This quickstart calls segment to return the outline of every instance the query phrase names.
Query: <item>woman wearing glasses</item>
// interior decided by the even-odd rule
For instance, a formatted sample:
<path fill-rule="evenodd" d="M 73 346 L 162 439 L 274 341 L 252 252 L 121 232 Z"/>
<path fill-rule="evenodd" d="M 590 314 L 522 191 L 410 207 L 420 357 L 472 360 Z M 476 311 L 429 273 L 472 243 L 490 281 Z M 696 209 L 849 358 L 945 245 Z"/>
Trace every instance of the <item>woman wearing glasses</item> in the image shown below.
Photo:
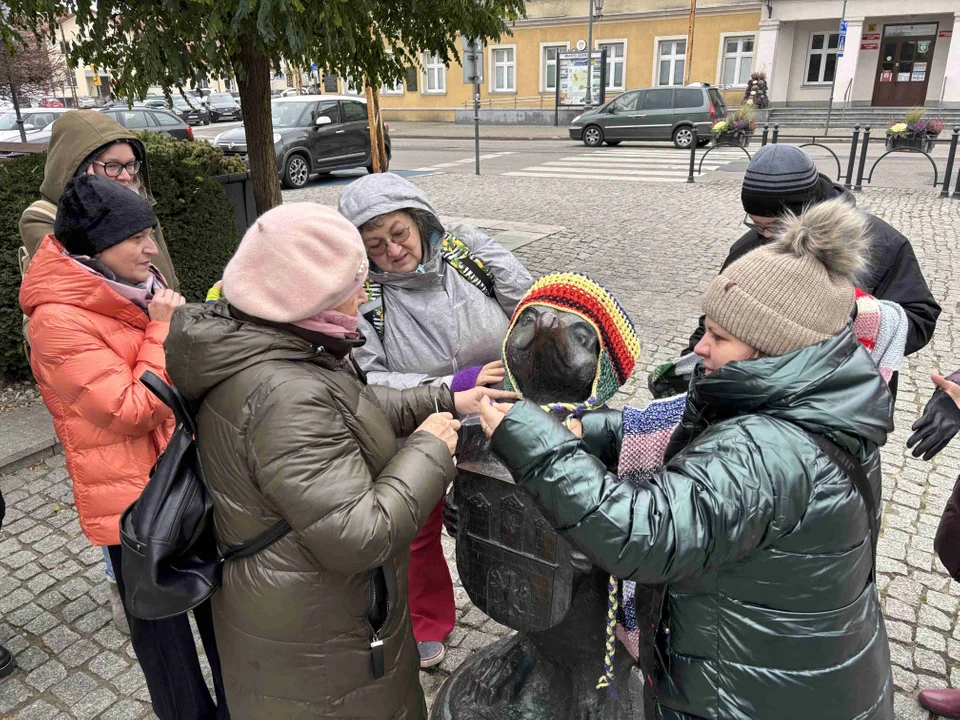
<path fill-rule="evenodd" d="M 339 209 L 361 232 L 370 263 L 369 302 L 361 308 L 360 329 L 367 341 L 353 355 L 372 383 L 402 389 L 426 385 L 448 385 L 455 391 L 501 383 L 505 374 L 499 357 L 511 314 L 533 281 L 529 273 L 511 253 L 476 228 L 460 225 L 445 228 L 426 195 L 409 181 L 390 173 L 365 176 L 348 186 L 341 195 Z M 409 573 L 409 604 L 422 667 L 434 666 L 444 660 L 444 641 L 456 623 L 453 586 L 440 543 L 442 522 L 439 504 L 413 543 Z"/>
<path fill-rule="evenodd" d="M 19 253 L 21 272 L 25 273 L 30 262 L 44 238 L 53 232 L 59 203 L 65 187 L 71 180 L 85 174 L 102 176 L 137 193 L 143 200 L 156 204 L 150 189 L 145 150 L 142 142 L 114 120 L 95 110 L 79 110 L 64 113 L 53 124 L 40 192 L 41 199 L 30 205 L 22 214 L 19 225 L 22 243 Z M 151 234 L 157 250 L 150 260 L 160 273 L 167 288 L 176 292 L 180 286 L 158 223 Z M 105 554 L 106 573 L 111 587 L 111 606 L 115 627 L 124 634 L 129 633 L 109 556 Z M 28 319 L 24 315 L 23 330 L 25 343 L 29 344 Z"/>

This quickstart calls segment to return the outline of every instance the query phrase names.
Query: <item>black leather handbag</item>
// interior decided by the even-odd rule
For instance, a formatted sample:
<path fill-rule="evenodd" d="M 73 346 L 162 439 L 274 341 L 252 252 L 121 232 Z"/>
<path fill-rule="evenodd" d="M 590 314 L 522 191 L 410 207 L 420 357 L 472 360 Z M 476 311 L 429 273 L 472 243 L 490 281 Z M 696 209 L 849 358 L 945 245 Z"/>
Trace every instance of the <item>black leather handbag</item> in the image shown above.
<path fill-rule="evenodd" d="M 220 555 L 214 533 L 213 508 L 200 462 L 196 424 L 185 400 L 175 388 L 168 385 L 155 374 L 147 370 L 140 379 L 142 383 L 174 411 L 176 428 L 168 444 L 151 470 L 150 479 L 141 495 L 121 516 L 122 574 L 125 587 L 125 604 L 128 612 L 140 619 L 157 620 L 184 614 L 207 600 L 220 587 L 222 567 L 227 560 L 250 557 L 280 539 L 290 531 L 289 523 L 282 521 L 247 543 L 230 548 Z"/>

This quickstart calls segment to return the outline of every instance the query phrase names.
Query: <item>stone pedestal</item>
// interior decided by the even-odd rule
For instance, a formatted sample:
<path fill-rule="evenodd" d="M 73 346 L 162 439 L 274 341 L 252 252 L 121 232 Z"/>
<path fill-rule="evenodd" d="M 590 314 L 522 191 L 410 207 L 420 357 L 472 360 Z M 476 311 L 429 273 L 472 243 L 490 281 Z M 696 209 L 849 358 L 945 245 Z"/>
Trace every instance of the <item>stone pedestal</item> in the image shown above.
<path fill-rule="evenodd" d="M 487 443 L 477 424 L 465 423 L 462 430 L 455 490 L 457 509 L 457 563 L 461 580 L 473 603 L 496 621 L 518 631 L 474 655 L 447 679 L 434 704 L 430 720 L 636 720 L 643 717 L 642 683 L 626 650 L 618 642 L 613 689 L 595 689 L 603 670 L 608 575 L 571 546 L 551 528 L 529 497 L 514 484 L 507 470 L 487 451 Z"/>

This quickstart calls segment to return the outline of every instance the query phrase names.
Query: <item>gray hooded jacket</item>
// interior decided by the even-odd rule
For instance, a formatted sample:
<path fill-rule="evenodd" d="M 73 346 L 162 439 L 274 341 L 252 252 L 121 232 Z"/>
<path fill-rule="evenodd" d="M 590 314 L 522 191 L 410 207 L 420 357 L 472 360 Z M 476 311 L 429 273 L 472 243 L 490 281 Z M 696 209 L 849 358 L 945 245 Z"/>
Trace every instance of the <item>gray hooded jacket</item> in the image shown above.
<path fill-rule="evenodd" d="M 455 374 L 461 370 L 498 360 L 513 310 L 534 281 L 518 260 L 494 240 L 475 228 L 457 224 L 445 229 L 466 244 L 491 272 L 495 281 L 495 298 L 490 298 L 442 260 L 437 250 L 438 241 L 425 247 L 421 271 L 408 273 L 382 273 L 371 264 L 370 279 L 382 285 L 385 308 L 385 329 L 382 341 L 371 324 L 361 317 L 360 329 L 366 339 L 366 344 L 354 351 L 355 360 L 367 374 L 369 383 L 403 389 L 425 384 L 450 384 Z M 438 215 L 426 195 L 412 183 L 394 174 L 387 173 L 366 176 L 348 185 L 340 196 L 339 211 L 358 228 L 370 219 L 395 211 L 414 207 Z"/>

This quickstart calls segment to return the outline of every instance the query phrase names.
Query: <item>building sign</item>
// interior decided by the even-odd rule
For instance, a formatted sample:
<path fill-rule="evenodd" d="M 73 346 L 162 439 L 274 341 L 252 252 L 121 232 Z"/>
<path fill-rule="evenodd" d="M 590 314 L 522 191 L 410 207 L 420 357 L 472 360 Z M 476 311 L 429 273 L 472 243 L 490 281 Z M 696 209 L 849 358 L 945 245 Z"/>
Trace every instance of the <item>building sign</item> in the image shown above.
<path fill-rule="evenodd" d="M 877 42 L 881 40 L 881 35 L 878 33 L 866 33 L 862 35 L 861 41 L 870 42 Z"/>
<path fill-rule="evenodd" d="M 877 23 L 869 23 L 867 26 L 867 32 L 870 33 L 875 33 L 877 30 Z"/>
<path fill-rule="evenodd" d="M 911 73 L 907 72 L 902 72 L 897 74 L 897 82 L 909 82 L 911 77 Z"/>
<path fill-rule="evenodd" d="M 925 78 L 925 71 L 920 71 L 914 70 L 912 73 L 911 80 L 914 82 L 923 82 Z"/>
<path fill-rule="evenodd" d="M 585 52 L 566 52 L 558 54 L 559 71 L 558 76 L 558 105 L 583 105 L 586 100 L 588 58 L 589 54 Z M 591 99 L 593 103 L 602 102 L 603 97 L 602 88 L 603 63 L 604 57 L 603 52 L 593 52 Z"/>
<path fill-rule="evenodd" d="M 879 42 L 862 42 L 860 48 L 862 50 L 879 50 Z"/>
<path fill-rule="evenodd" d="M 915 62 L 913 66 L 913 72 L 921 71 L 925 72 L 927 69 L 927 62 Z"/>
<path fill-rule="evenodd" d="M 930 48 L 931 41 L 918 41 L 917 47 L 917 51 L 918 55 L 924 55 L 928 53 Z"/>
<path fill-rule="evenodd" d="M 847 32 L 847 24 L 845 20 L 841 20 L 840 24 L 838 41 L 837 56 L 839 58 L 843 57 L 845 48 L 845 44 Z"/>
<path fill-rule="evenodd" d="M 952 37 L 952 30 L 941 30 L 938 34 L 939 39 L 940 38 L 948 38 Z"/>
<path fill-rule="evenodd" d="M 881 73 L 880 82 L 892 82 L 893 78 L 893 70 L 882 70 Z"/>
<path fill-rule="evenodd" d="M 584 51 L 586 48 L 586 42 L 582 39 L 581 39 L 577 41 L 576 46 L 577 51 Z"/>
<path fill-rule="evenodd" d="M 884 37 L 908 37 L 929 36 L 937 34 L 937 23 L 928 23 L 926 24 L 888 25 L 884 27 Z"/>

